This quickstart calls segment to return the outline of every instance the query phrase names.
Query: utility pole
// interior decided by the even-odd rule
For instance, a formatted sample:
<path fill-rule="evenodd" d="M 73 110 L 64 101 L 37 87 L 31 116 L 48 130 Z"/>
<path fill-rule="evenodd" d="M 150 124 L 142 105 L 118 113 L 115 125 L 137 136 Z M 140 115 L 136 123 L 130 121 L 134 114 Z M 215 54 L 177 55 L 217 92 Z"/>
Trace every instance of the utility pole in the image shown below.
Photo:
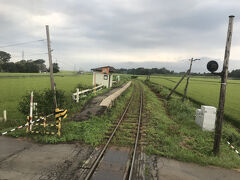
<path fill-rule="evenodd" d="M 190 65 L 187 76 L 187 80 L 186 85 L 184 90 L 184 94 L 182 100 L 183 102 L 185 100 L 188 88 L 189 81 L 191 72 L 192 66 L 193 61 L 201 60 L 199 59 L 195 59 L 191 58 L 190 61 Z"/>
<path fill-rule="evenodd" d="M 183 75 L 179 81 L 176 85 L 171 91 L 168 95 L 167 98 L 169 100 L 171 96 L 176 89 L 180 84 L 187 74 L 188 74 L 189 70 L 187 72 L 183 74 Z"/>
<path fill-rule="evenodd" d="M 50 26 L 46 25 L 46 30 L 47 40 L 48 52 L 49 62 L 50 76 L 51 88 L 53 92 L 53 99 L 54 107 L 57 108 L 56 92 L 54 80 L 53 73 L 52 57 L 51 51 L 52 53 L 50 42 L 49 27 Z"/>
<path fill-rule="evenodd" d="M 221 74 L 221 83 L 220 92 L 219 103 L 218 107 L 216 124 L 215 131 L 214 144 L 213 149 L 213 153 L 216 155 L 218 155 L 220 150 L 220 145 L 222 133 L 222 123 L 224 115 L 224 108 L 226 92 L 226 86 L 228 75 L 228 68 L 230 52 L 232 36 L 232 32 L 234 16 L 230 15 L 232 16 L 229 16 L 229 22 L 227 36 L 226 44 L 225 49 L 225 53 L 223 67 Z"/>

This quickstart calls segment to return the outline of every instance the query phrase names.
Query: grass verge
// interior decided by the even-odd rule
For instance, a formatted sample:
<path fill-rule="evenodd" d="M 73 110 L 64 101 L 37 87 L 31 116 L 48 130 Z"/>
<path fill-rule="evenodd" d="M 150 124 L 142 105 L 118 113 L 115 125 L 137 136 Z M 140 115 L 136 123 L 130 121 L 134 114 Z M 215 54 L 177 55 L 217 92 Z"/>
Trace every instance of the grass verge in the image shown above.
<path fill-rule="evenodd" d="M 147 129 L 147 142 L 149 142 L 146 148 L 146 152 L 150 154 L 162 155 L 166 157 L 188 162 L 192 162 L 204 165 L 213 165 L 228 168 L 240 168 L 240 159 L 239 155 L 229 148 L 225 140 L 230 140 L 233 144 L 238 145 L 239 143 L 240 133 L 230 124 L 224 121 L 223 130 L 223 138 L 221 144 L 221 152 L 219 156 L 214 156 L 212 152 L 214 132 L 203 131 L 195 124 L 194 119 L 195 110 L 197 105 L 196 105 L 189 101 L 182 103 L 181 97 L 175 95 L 168 101 L 164 100 L 164 99 L 168 93 L 167 89 L 155 84 L 147 82 L 148 87 L 144 87 L 145 95 L 145 108 L 144 113 L 150 120 Z M 162 97 L 161 99 L 155 95 L 157 94 Z M 155 93 L 154 93 L 148 88 L 150 87 Z"/>
<path fill-rule="evenodd" d="M 32 139 L 36 142 L 45 143 L 53 143 L 51 144 L 66 142 L 77 141 L 81 141 L 88 144 L 95 145 L 93 146 L 100 144 L 104 138 L 106 133 L 116 119 L 118 119 L 125 107 L 126 103 L 130 97 L 133 89 L 132 85 L 127 91 L 123 93 L 123 95 L 119 97 L 112 108 L 112 109 L 107 110 L 103 115 L 99 116 L 95 116 L 91 117 L 88 121 L 78 122 L 63 120 L 62 125 L 62 127 L 61 136 L 59 137 L 55 135 L 39 135 L 27 134 L 25 133 L 25 129 L 20 130 L 10 133 L 10 135 L 16 137 L 20 137 L 25 136 Z"/>

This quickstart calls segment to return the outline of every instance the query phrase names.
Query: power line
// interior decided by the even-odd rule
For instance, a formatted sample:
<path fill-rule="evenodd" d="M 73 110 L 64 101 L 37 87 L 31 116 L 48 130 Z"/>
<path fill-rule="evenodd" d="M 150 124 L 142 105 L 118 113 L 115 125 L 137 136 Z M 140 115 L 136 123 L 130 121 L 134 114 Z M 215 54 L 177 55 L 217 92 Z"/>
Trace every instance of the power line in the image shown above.
<path fill-rule="evenodd" d="M 71 66 L 72 66 L 72 64 L 61 61 L 58 59 L 58 63 L 59 62 L 64 65 Z"/>
<path fill-rule="evenodd" d="M 49 54 L 45 52 L 46 53 L 38 53 L 28 54 L 24 53 L 24 57 L 29 56 L 27 57 L 31 56 L 35 56 L 40 55 Z M 16 58 L 21 57 L 23 56 L 17 55 L 12 55 L 12 57 Z"/>
<path fill-rule="evenodd" d="M 73 65 L 76 66 L 76 64 L 69 63 L 61 61 L 58 59 L 57 58 L 57 63 L 62 66 L 72 67 Z M 55 59 L 56 59 L 56 58 L 55 57 Z"/>
<path fill-rule="evenodd" d="M 29 54 L 28 56 L 38 55 L 49 54 L 46 52 L 44 53 L 39 53 Z"/>
<path fill-rule="evenodd" d="M 65 62 L 64 62 L 60 60 L 59 61 L 59 57 L 58 59 L 57 57 L 53 55 L 53 59 L 54 59 L 58 62 L 56 63 L 60 63 L 64 65 L 72 66 L 72 64 Z"/>
<path fill-rule="evenodd" d="M 44 41 L 46 39 L 39 39 L 41 40 L 30 41 L 18 43 L 10 44 L 4 46 L 0 46 L 0 48 L 10 47 L 14 46 L 18 46 L 26 44 L 30 44 L 31 43 Z"/>

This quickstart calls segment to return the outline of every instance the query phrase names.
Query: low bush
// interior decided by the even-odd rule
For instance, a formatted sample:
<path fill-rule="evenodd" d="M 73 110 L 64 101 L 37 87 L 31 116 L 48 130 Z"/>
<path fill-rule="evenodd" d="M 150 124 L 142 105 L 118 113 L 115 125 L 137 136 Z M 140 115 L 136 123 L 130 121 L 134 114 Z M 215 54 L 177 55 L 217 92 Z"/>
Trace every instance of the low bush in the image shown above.
<path fill-rule="evenodd" d="M 36 102 L 37 102 L 37 110 L 38 114 L 43 115 L 47 115 L 53 113 L 55 108 L 53 102 L 53 94 L 52 90 L 48 89 L 43 89 L 45 90 L 34 91 L 34 96 L 33 101 Z M 30 104 L 30 96 L 31 92 L 27 92 L 23 97 L 22 95 L 21 101 L 20 101 L 18 106 L 18 110 L 25 115 L 29 114 Z M 56 90 L 56 95 L 58 107 L 62 107 L 66 106 L 66 101 L 67 97 L 65 95 L 64 91 L 60 90 Z"/>

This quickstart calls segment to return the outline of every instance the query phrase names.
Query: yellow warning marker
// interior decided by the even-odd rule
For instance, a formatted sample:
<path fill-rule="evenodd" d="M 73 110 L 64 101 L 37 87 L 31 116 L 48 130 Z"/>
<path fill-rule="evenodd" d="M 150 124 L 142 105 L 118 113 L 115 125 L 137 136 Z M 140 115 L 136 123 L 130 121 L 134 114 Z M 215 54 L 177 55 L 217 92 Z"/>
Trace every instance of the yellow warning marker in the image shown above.
<path fill-rule="evenodd" d="M 43 124 L 44 128 L 45 128 L 47 124 L 46 123 L 46 117 L 44 117 L 43 120 Z"/>
<path fill-rule="evenodd" d="M 58 121 L 58 126 L 57 124 L 58 129 L 58 133 L 57 133 L 59 137 L 61 134 L 61 116 Z"/>
<path fill-rule="evenodd" d="M 46 117 L 43 117 L 43 121 L 44 133 L 45 135 L 46 131 L 45 129 L 46 127 Z"/>
<path fill-rule="evenodd" d="M 26 133 L 30 132 L 29 131 L 29 116 L 27 116 L 27 120 Z"/>
<path fill-rule="evenodd" d="M 67 110 L 63 109 L 56 108 L 54 113 L 55 117 L 55 122 L 57 123 L 49 123 L 48 125 L 46 117 L 42 117 L 42 116 L 39 117 L 42 122 L 34 123 L 34 126 L 43 126 L 44 129 L 43 132 L 39 130 L 30 130 L 29 125 L 30 127 L 30 116 L 27 116 L 27 125 L 26 132 L 32 132 L 30 133 L 40 134 L 40 133 L 52 135 L 57 134 L 59 137 L 61 134 L 61 121 L 67 117 Z M 57 132 L 49 131 L 46 130 L 46 127 L 55 127 L 57 128 Z"/>
<path fill-rule="evenodd" d="M 59 137 L 61 134 L 61 120 L 66 118 L 67 116 L 67 110 L 57 108 L 56 110 L 55 108 L 55 114 L 54 112 L 56 120 L 56 125 L 58 129 L 58 132 L 57 133 Z"/>

